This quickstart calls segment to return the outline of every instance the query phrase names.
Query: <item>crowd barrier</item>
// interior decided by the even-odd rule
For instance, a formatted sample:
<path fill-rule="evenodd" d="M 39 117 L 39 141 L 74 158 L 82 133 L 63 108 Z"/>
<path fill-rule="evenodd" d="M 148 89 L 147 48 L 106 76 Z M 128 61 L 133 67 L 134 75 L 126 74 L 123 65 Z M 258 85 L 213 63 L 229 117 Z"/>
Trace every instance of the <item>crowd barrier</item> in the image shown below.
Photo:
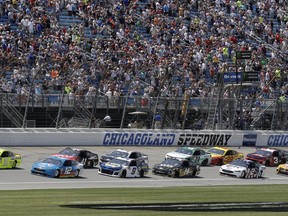
<path fill-rule="evenodd" d="M 204 146 L 227 146 L 231 147 L 252 146 L 288 146 L 288 131 L 244 131 L 222 130 L 143 130 L 139 129 L 135 130 L 131 129 L 127 129 L 123 130 L 119 129 L 91 129 L 73 128 L 65 129 L 43 128 L 29 128 L 25 129 L 19 128 L 7 128 L 3 129 L 0 129 L 0 146 L 6 147 L 21 146 Z"/>

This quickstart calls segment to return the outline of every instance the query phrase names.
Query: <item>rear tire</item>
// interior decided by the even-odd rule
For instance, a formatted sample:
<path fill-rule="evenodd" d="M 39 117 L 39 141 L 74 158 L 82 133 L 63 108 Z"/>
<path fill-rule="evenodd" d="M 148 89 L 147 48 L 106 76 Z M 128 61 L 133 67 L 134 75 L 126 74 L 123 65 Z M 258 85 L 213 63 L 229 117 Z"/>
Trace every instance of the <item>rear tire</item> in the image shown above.
<path fill-rule="evenodd" d="M 144 171 L 142 169 L 140 172 L 140 177 L 143 178 L 144 176 Z"/>
<path fill-rule="evenodd" d="M 80 171 L 81 170 L 77 169 L 75 175 L 75 177 L 79 177 Z"/>
<path fill-rule="evenodd" d="M 203 162 L 202 160 L 201 166 L 207 166 L 208 162 L 208 160 L 206 158 Z"/>
<path fill-rule="evenodd" d="M 126 170 L 124 170 L 123 172 L 122 170 L 121 177 L 122 178 L 126 178 L 127 172 L 126 174 Z"/>

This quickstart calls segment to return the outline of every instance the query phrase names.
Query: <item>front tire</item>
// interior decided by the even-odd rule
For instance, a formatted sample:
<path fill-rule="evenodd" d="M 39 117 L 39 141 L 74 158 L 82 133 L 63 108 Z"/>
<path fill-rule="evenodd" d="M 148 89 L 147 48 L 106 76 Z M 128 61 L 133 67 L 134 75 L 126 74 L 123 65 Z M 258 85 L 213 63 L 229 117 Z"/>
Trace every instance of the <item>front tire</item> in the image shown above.
<path fill-rule="evenodd" d="M 197 171 L 195 170 L 193 171 L 191 176 L 194 177 L 196 176 Z"/>
<path fill-rule="evenodd" d="M 246 172 L 244 171 L 242 171 L 240 177 L 241 178 L 245 178 L 246 176 Z"/>
<path fill-rule="evenodd" d="M 58 168 L 56 171 L 55 169 L 54 176 L 55 178 L 59 178 L 60 174 L 60 170 Z"/>
<path fill-rule="evenodd" d="M 144 176 L 144 170 L 141 170 L 140 173 L 140 178 L 143 178 Z"/>
<path fill-rule="evenodd" d="M 258 178 L 262 178 L 263 176 L 263 171 L 261 170 L 258 176 Z"/>
<path fill-rule="evenodd" d="M 12 165 L 12 168 L 15 169 L 17 165 L 17 161 L 14 161 Z"/>

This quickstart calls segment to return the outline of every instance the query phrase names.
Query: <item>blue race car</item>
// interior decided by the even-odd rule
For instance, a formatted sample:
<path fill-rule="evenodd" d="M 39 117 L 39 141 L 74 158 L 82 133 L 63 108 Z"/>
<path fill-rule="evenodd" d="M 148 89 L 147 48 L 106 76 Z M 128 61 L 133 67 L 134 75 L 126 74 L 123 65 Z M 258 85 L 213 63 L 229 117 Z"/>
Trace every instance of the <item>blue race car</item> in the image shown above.
<path fill-rule="evenodd" d="M 44 159 L 40 161 L 33 164 L 31 169 L 31 173 L 33 174 L 37 174 L 44 175 L 51 177 L 78 177 L 83 171 L 83 164 L 80 163 L 76 161 L 63 158 L 55 157 L 56 156 L 51 156 L 49 157 Z"/>

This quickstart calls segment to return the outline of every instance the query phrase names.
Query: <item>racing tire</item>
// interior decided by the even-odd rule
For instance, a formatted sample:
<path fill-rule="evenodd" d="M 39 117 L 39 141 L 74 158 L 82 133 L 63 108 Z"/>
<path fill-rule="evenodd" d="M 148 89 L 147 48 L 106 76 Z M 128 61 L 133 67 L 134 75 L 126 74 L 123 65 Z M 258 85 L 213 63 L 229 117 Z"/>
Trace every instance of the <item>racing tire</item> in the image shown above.
<path fill-rule="evenodd" d="M 174 178 L 179 178 L 179 172 L 177 171 L 175 171 L 172 176 Z"/>
<path fill-rule="evenodd" d="M 241 173 L 240 178 L 245 178 L 246 176 L 246 172 L 244 171 L 242 172 Z"/>
<path fill-rule="evenodd" d="M 207 166 L 208 164 L 208 160 L 206 158 L 203 162 L 202 160 L 201 166 Z"/>
<path fill-rule="evenodd" d="M 58 178 L 60 175 L 60 170 L 58 168 L 56 171 L 55 169 L 54 176 L 56 178 Z"/>
<path fill-rule="evenodd" d="M 144 176 L 144 171 L 142 169 L 140 172 L 140 178 L 143 178 Z"/>
<path fill-rule="evenodd" d="M 262 174 L 263 176 L 263 171 L 261 170 L 258 176 L 258 178 L 262 178 L 263 177 Z"/>
<path fill-rule="evenodd" d="M 77 169 L 75 175 L 75 177 L 79 177 L 80 171 L 81 170 Z"/>
<path fill-rule="evenodd" d="M 120 177 L 122 178 L 126 178 L 126 173 L 127 175 L 126 170 L 123 170 Z"/>
<path fill-rule="evenodd" d="M 12 168 L 15 169 L 17 164 L 17 161 L 14 161 L 12 165 Z"/>
<path fill-rule="evenodd" d="M 191 177 L 195 177 L 197 173 L 197 172 L 198 171 L 194 170 L 191 175 Z"/>
<path fill-rule="evenodd" d="M 223 159 L 221 159 L 218 161 L 218 165 L 221 166 L 224 164 L 223 161 Z"/>
<path fill-rule="evenodd" d="M 265 163 L 265 165 L 266 167 L 270 165 L 270 163 L 268 159 Z"/>

